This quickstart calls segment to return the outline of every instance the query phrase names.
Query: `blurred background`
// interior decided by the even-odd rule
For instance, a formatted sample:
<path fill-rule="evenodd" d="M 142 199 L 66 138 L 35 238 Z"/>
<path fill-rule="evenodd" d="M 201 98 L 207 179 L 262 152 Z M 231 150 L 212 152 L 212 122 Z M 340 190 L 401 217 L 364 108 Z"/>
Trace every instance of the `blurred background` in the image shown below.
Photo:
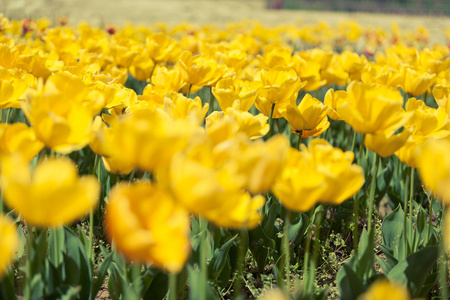
<path fill-rule="evenodd" d="M 317 10 L 334 11 L 357 12 L 370 12 L 398 14 L 439 15 L 450 15 L 450 0 L 332 0 L 334 1 L 326 0 L 266 0 L 266 4 L 268 8 L 277 9 L 294 9 Z"/>
<path fill-rule="evenodd" d="M 338 25 L 343 21 L 353 20 L 364 26 L 372 26 L 390 30 L 395 22 L 400 30 L 411 30 L 423 27 L 429 31 L 432 42 L 441 43 L 447 43 L 443 32 L 450 29 L 450 0 L 288 0 L 0 0 L 0 12 L 11 19 L 38 18 L 46 17 L 51 20 L 64 16 L 68 18 L 70 24 L 74 25 L 81 21 L 88 21 L 91 25 L 102 26 L 106 24 L 115 24 L 119 25 L 129 22 L 136 24 L 151 24 L 164 22 L 169 25 L 178 24 L 182 22 L 190 22 L 196 24 L 209 24 L 214 23 L 219 25 L 246 20 L 256 20 L 267 26 L 273 26 L 281 24 L 316 24 L 320 22 L 325 22 L 330 26 Z"/>

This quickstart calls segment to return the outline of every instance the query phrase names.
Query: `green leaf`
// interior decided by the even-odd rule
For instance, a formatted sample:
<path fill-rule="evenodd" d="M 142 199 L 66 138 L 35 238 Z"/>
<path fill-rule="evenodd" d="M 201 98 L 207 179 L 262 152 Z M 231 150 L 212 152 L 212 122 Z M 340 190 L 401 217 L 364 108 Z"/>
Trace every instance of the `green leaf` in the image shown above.
<path fill-rule="evenodd" d="M 228 261 L 228 253 L 234 242 L 238 236 L 237 233 L 235 236 L 230 239 L 223 245 L 218 249 L 217 248 L 208 266 L 208 274 L 211 274 L 215 280 L 217 280 L 226 264 Z"/>
<path fill-rule="evenodd" d="M 358 251 L 358 258 L 356 268 L 358 276 L 364 280 L 366 280 L 375 274 L 375 271 L 373 266 L 375 258 L 374 255 L 374 251 L 373 238 L 371 239 L 366 229 L 364 229 L 361 234 Z"/>
<path fill-rule="evenodd" d="M 159 300 L 164 298 L 167 293 L 168 289 L 168 277 L 165 273 L 160 272 L 156 274 L 156 275 L 148 289 L 143 298 L 145 300 Z"/>
<path fill-rule="evenodd" d="M 104 281 L 113 256 L 113 252 L 111 252 L 105 256 L 103 261 L 99 268 L 99 270 L 97 274 L 97 278 L 93 281 L 93 283 L 91 291 L 91 299 L 95 299 L 96 296 L 102 285 Z M 105 251 L 107 251 L 106 248 Z"/>
<path fill-rule="evenodd" d="M 342 300 L 350 300 L 357 299 L 359 295 L 365 291 L 365 287 L 363 282 L 358 276 L 354 270 L 348 265 L 345 263 L 338 273 L 336 279 L 338 286 L 340 296 Z"/>
<path fill-rule="evenodd" d="M 269 257 L 275 249 L 276 245 L 275 241 L 267 236 L 264 231 L 261 225 L 259 225 L 248 233 L 251 240 L 250 246 L 250 250 L 255 260 L 257 265 L 258 271 L 262 271 L 267 264 Z"/>
<path fill-rule="evenodd" d="M 9 300 L 13 300 L 17 299 L 16 295 L 15 294 L 14 279 L 14 275 L 12 271 L 9 271 L 7 275 L 6 274 L 0 282 L 0 299 Z"/>
<path fill-rule="evenodd" d="M 377 256 L 376 255 L 376 260 L 380 266 L 384 274 L 388 274 L 389 272 L 392 268 L 392 266 L 387 262 L 381 258 Z"/>
<path fill-rule="evenodd" d="M 383 221 L 382 226 L 383 244 L 387 246 L 389 249 L 393 250 L 393 255 L 398 258 L 401 253 L 403 253 L 402 248 L 403 250 L 403 245 L 401 237 L 403 233 L 404 225 L 404 220 L 405 214 L 400 206 L 387 216 L 385 218 Z"/>
<path fill-rule="evenodd" d="M 394 281 L 402 284 L 408 286 L 409 289 L 413 297 L 417 297 L 420 293 L 426 280 L 429 275 L 431 270 L 436 262 L 438 257 L 438 246 L 431 246 L 422 249 L 406 258 L 405 260 L 401 261 L 391 270 L 387 276 L 390 281 Z"/>

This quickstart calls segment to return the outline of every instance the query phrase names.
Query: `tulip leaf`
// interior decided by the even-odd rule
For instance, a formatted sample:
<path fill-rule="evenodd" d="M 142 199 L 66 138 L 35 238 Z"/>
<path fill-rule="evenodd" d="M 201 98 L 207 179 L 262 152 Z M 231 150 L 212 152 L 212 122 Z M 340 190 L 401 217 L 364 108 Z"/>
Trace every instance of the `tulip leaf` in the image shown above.
<path fill-rule="evenodd" d="M 367 280 L 376 273 L 373 266 L 375 258 L 374 257 L 374 250 L 373 240 L 370 236 L 366 229 L 364 229 L 361 235 L 359 245 L 357 264 L 356 268 L 358 276 L 364 280 Z"/>
<path fill-rule="evenodd" d="M 97 275 L 97 277 L 93 282 L 91 293 L 91 299 L 95 299 L 95 297 L 100 289 L 104 281 L 109 267 L 113 256 L 113 252 L 111 252 L 105 256 L 103 261 L 100 266 Z M 106 249 L 102 249 L 102 253 L 107 251 Z M 105 247 L 101 246 L 99 246 L 103 248 Z"/>
<path fill-rule="evenodd" d="M 394 281 L 402 284 L 408 287 L 413 297 L 417 297 L 420 293 L 428 276 L 429 276 L 431 270 L 435 264 L 438 258 L 438 246 L 429 246 L 418 251 L 407 257 L 405 260 L 401 261 L 389 272 L 387 276 L 390 281 Z"/>
<path fill-rule="evenodd" d="M 218 249 L 217 248 L 209 264 L 208 269 L 208 274 L 210 274 L 215 278 L 213 279 L 217 280 L 226 264 L 228 261 L 228 253 L 234 242 L 238 236 L 237 233 L 235 236 L 230 239 Z"/>
<path fill-rule="evenodd" d="M 393 250 L 394 257 L 398 257 L 402 252 L 401 250 L 403 246 L 401 236 L 403 235 L 404 225 L 404 220 L 405 216 L 403 211 L 400 206 L 387 216 L 385 218 L 382 223 L 382 228 L 383 244 L 387 246 L 388 248 Z"/>
<path fill-rule="evenodd" d="M 380 257 L 377 256 L 375 257 L 377 262 L 380 266 L 384 274 L 388 274 L 389 272 L 392 268 L 392 266 L 387 262 Z"/>
<path fill-rule="evenodd" d="M 14 273 L 11 271 L 0 280 L 0 299 L 11 300 L 13 300 L 17 299 L 16 294 L 15 296 L 14 277 Z"/>
<path fill-rule="evenodd" d="M 201 284 L 202 281 L 201 276 L 201 270 L 199 269 L 194 269 L 192 266 L 188 265 L 188 269 L 189 287 L 190 285 L 189 294 L 189 298 L 192 299 L 200 299 L 201 291 L 201 289 L 206 289 L 206 299 L 213 299 L 217 299 L 217 296 L 212 288 L 210 284 L 206 284 L 206 287 Z M 146 298 L 144 297 L 145 300 L 150 299 L 155 299 L 157 298 Z M 162 299 L 163 298 L 159 298 L 157 299 Z"/>
<path fill-rule="evenodd" d="M 276 244 L 274 240 L 266 235 L 261 225 L 259 225 L 248 233 L 250 237 L 252 242 L 250 244 L 250 250 L 256 262 L 257 267 L 259 271 L 263 270 L 267 264 L 269 256 L 270 256 L 275 248 Z"/>
<path fill-rule="evenodd" d="M 359 278 L 355 271 L 348 265 L 344 264 L 338 273 L 336 279 L 338 286 L 340 296 L 342 300 L 347 300 L 357 299 L 359 295 L 363 293 L 365 289 L 363 281 Z"/>

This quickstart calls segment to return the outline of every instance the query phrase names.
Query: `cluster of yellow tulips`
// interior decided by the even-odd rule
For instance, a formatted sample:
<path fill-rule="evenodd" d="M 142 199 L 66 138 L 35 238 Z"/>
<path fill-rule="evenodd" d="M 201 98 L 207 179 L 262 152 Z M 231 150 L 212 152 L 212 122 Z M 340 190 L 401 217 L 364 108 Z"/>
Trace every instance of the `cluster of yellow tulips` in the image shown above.
<path fill-rule="evenodd" d="M 152 27 L 133 26 L 97 28 L 84 24 L 72 28 L 64 24 L 52 26 L 48 20 L 12 21 L 0 16 L 0 103 L 2 123 L 0 127 L 0 147 L 2 210 L 9 209 L 29 226 L 44 229 L 65 226 L 93 211 L 98 206 L 102 184 L 92 175 L 79 176 L 77 172 L 81 159 L 72 155 L 88 147 L 95 153 L 97 166 L 102 163 L 111 176 L 128 176 L 130 180 L 117 183 L 106 196 L 105 231 L 117 250 L 131 262 L 151 264 L 175 274 L 180 272 L 190 255 L 190 217 L 194 216 L 223 228 L 250 229 L 260 224 L 267 193 L 272 193 L 289 212 L 308 212 L 319 203 L 337 205 L 357 194 L 364 183 L 364 169 L 354 162 L 355 153 L 329 143 L 330 123 L 341 121 L 362 135 L 364 145 L 381 157 L 396 155 L 401 162 L 418 169 L 424 184 L 446 204 L 450 205 L 450 59 L 448 46 L 440 45 L 429 47 L 425 28 L 402 36 L 396 27 L 392 32 L 363 28 L 353 22 L 346 22 L 333 29 L 324 24 L 305 26 L 282 26 L 272 29 L 250 22 L 229 25 L 227 29 L 210 26 L 200 27 L 188 24 L 171 27 L 162 24 Z M 0 273 L 5 273 L 15 256 L 19 238 L 12 217 L 0 215 Z M 135 89 L 126 87 L 134 77 Z M 373 216 L 369 212 L 369 232 Z"/>

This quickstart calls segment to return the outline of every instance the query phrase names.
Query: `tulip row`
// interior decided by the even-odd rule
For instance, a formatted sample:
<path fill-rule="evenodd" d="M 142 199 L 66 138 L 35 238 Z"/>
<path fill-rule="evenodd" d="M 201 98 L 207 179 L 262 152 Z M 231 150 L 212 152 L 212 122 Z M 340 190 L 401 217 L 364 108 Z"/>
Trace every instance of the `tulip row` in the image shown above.
<path fill-rule="evenodd" d="M 448 272 L 446 251 L 450 248 L 450 238 L 444 227 L 445 206 L 450 204 L 449 182 L 450 178 L 450 85 L 450 50 L 444 45 L 426 49 L 426 30 L 409 36 L 400 34 L 395 27 L 392 33 L 363 29 L 355 23 L 342 23 L 338 40 L 327 36 L 332 30 L 324 25 L 315 27 L 267 29 L 256 23 L 232 24 L 227 31 L 212 27 L 179 26 L 94 28 L 84 24 L 72 29 L 63 22 L 54 28 L 45 20 L 11 21 L 0 16 L 0 178 L 2 197 L 0 222 L 0 296 L 13 299 L 20 293 L 27 299 L 55 297 L 94 299 L 107 275 L 110 296 L 115 299 L 182 298 L 187 291 L 191 298 L 244 297 L 246 292 L 254 293 L 244 281 L 252 263 L 261 275 L 269 269 L 276 277 L 281 298 L 323 299 L 327 294 L 315 276 L 326 258 L 319 256 L 321 243 L 329 238 L 320 229 L 337 230 L 349 235 L 348 260 L 334 275 L 341 299 L 370 299 L 380 293 L 396 299 L 424 296 L 432 289 L 447 297 Z M 380 222 L 380 201 L 388 202 L 393 211 Z M 410 273 L 408 265 L 425 270 L 420 275 Z M 375 257 L 375 249 L 380 247 L 386 258 Z M 420 191 L 415 168 L 426 188 Z M 382 270 L 373 269 L 376 258 Z"/>

